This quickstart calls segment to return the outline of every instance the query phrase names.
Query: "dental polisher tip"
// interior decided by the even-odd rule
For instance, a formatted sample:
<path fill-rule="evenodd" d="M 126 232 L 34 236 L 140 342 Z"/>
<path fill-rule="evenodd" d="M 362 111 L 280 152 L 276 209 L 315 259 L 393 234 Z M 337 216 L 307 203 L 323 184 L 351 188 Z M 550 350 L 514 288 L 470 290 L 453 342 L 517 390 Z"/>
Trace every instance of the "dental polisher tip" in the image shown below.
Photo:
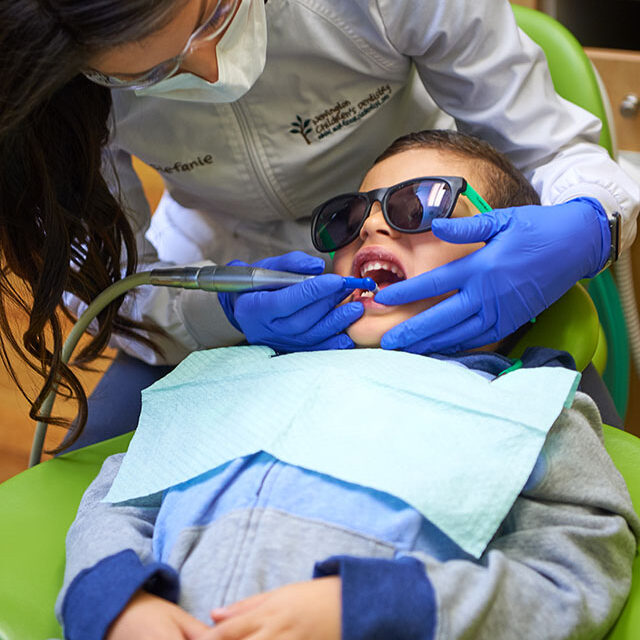
<path fill-rule="evenodd" d="M 379 288 L 373 279 L 369 277 L 362 278 L 348 277 L 344 277 L 345 285 L 349 288 L 357 289 L 361 289 L 371 291 L 375 294 L 379 293 Z"/>

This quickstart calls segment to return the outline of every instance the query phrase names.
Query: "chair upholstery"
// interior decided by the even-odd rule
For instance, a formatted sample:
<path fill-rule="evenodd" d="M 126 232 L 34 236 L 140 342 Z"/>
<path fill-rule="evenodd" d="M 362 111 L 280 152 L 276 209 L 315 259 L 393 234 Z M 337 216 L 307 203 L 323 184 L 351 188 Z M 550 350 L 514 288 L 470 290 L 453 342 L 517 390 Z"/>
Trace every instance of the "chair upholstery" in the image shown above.
<path fill-rule="evenodd" d="M 620 430 L 605 426 L 604 432 L 605 440 L 605 445 L 616 466 L 625 479 L 636 513 L 640 514 L 640 438 Z M 632 587 L 626 604 L 615 626 L 607 636 L 607 640 L 637 640 L 640 636 L 640 556 L 637 552 L 633 566 Z"/>
<path fill-rule="evenodd" d="M 550 307 L 540 314 L 535 322 L 521 338 L 509 354 L 510 358 L 519 358 L 527 347 L 543 345 L 549 348 L 567 351 L 573 356 L 579 371 L 583 371 L 592 360 L 601 342 L 600 325 L 594 304 L 590 296 L 582 285 L 577 284 Z"/>
<path fill-rule="evenodd" d="M 97 474 L 104 459 L 114 453 L 125 451 L 132 434 L 124 435 L 44 462 L 0 484 L 0 546 L 2 550 L 0 566 L 0 640 L 42 640 L 62 637 L 61 630 L 53 614 L 53 606 L 62 581 L 65 558 L 64 548 L 66 533 L 75 516 L 79 502 L 85 490 Z"/>

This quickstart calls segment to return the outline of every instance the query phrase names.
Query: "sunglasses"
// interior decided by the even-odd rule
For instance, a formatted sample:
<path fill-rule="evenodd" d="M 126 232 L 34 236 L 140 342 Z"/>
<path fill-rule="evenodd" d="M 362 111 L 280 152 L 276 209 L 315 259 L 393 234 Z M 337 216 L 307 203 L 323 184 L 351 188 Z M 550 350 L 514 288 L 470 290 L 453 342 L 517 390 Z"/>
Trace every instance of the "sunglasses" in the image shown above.
<path fill-rule="evenodd" d="M 316 249 L 321 252 L 333 252 L 347 245 L 357 238 L 375 202 L 379 202 L 386 222 L 391 228 L 403 233 L 415 234 L 430 231 L 432 219 L 450 217 L 460 195 L 467 197 L 480 212 L 488 212 L 492 209 L 480 195 L 461 177 L 424 177 L 412 179 L 389 187 L 370 191 L 345 194 L 334 197 L 317 207 L 312 214 L 312 241 Z"/>
<path fill-rule="evenodd" d="M 240 0 L 218 0 L 213 10 L 205 20 L 192 34 L 180 54 L 160 63 L 144 73 L 136 74 L 109 75 L 93 69 L 87 69 L 83 73 L 88 79 L 100 85 L 113 89 L 121 89 L 140 90 L 156 84 L 173 76 L 179 69 L 185 57 L 199 46 L 217 37 L 228 26 Z"/>

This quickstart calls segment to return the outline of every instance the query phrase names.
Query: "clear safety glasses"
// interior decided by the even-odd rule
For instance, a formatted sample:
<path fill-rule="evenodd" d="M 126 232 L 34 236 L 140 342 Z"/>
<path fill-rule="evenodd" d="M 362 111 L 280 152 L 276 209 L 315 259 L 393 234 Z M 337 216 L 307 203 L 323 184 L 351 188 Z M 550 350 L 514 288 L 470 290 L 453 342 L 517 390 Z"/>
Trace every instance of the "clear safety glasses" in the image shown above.
<path fill-rule="evenodd" d="M 410 180 L 388 187 L 365 192 L 350 193 L 334 197 L 317 207 L 312 213 L 312 240 L 316 249 L 321 252 L 332 252 L 345 246 L 357 238 L 375 202 L 379 202 L 386 222 L 390 227 L 400 232 L 413 234 L 430 231 L 433 218 L 446 218 L 451 216 L 459 196 L 464 195 L 473 203 L 480 212 L 490 211 L 492 207 L 461 177 L 447 177 L 423 177 Z"/>
<path fill-rule="evenodd" d="M 200 45 L 217 37 L 228 25 L 235 13 L 236 8 L 242 0 L 217 0 L 215 7 L 208 17 L 192 34 L 180 54 L 162 62 L 142 74 L 130 74 L 107 75 L 93 69 L 88 69 L 83 72 L 88 79 L 100 85 L 114 89 L 142 89 L 158 83 L 171 77 L 178 71 L 185 57 Z"/>

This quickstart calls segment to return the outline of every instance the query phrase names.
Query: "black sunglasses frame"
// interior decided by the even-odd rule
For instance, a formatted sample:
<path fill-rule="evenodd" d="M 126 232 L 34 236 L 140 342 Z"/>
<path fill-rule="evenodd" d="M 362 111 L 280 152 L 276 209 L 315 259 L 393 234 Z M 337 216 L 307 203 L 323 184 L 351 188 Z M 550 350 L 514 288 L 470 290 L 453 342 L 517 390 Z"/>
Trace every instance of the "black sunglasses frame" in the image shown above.
<path fill-rule="evenodd" d="M 414 178 L 389 187 L 372 190 L 368 192 L 356 192 L 337 195 L 326 201 L 314 209 L 312 213 L 311 232 L 313 245 L 320 252 L 329 253 L 337 250 L 347 245 L 357 238 L 375 202 L 379 202 L 386 222 L 391 228 L 402 233 L 414 234 L 427 232 L 431 228 L 405 229 L 393 223 L 388 214 L 387 203 L 390 197 L 398 190 L 425 181 L 446 183 L 451 190 L 452 198 L 448 210 L 438 217 L 446 218 L 450 217 L 461 194 L 467 196 L 480 211 L 488 211 L 492 209 L 467 182 L 464 178 L 457 176 L 423 176 L 425 177 Z M 324 210 L 335 201 L 342 200 L 349 197 L 367 200 L 367 205 L 359 225 L 349 236 L 332 248 L 326 248 L 320 239 L 319 219 Z"/>

